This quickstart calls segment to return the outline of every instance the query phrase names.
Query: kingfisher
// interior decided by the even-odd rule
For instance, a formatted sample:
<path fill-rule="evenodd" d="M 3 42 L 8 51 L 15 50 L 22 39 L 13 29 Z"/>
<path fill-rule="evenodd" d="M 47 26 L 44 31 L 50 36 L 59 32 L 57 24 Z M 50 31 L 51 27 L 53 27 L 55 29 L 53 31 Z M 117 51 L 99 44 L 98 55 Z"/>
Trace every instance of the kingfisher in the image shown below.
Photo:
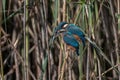
<path fill-rule="evenodd" d="M 62 34 L 62 37 L 65 44 L 66 42 L 67 48 L 67 50 L 72 50 L 74 53 L 75 51 L 78 56 L 79 54 L 79 43 L 74 37 L 71 33 L 63 29 L 62 29 L 58 31 L 54 34 L 53 39 L 53 40 L 61 34 Z"/>
<path fill-rule="evenodd" d="M 106 61 L 115 69 L 118 74 L 120 74 L 120 72 L 117 72 L 119 71 L 115 68 L 114 67 L 114 66 L 106 56 L 102 50 L 97 46 L 95 42 L 92 41 L 89 37 L 85 36 L 84 32 L 77 26 L 74 24 L 69 24 L 66 22 L 61 22 L 56 28 L 54 31 L 52 41 L 52 43 L 55 38 L 57 34 L 58 36 L 61 32 L 63 35 L 63 39 L 66 44 L 71 48 L 68 49 L 72 49 L 75 50 L 78 55 L 79 55 L 79 45 L 78 41 L 80 41 L 81 40 L 83 44 L 84 47 L 85 45 L 85 40 L 87 40 L 97 52 L 97 54 L 103 56 Z"/>
<path fill-rule="evenodd" d="M 59 31 L 61 30 L 62 32 L 62 30 L 70 32 L 75 38 L 75 39 L 79 41 L 80 42 L 81 40 L 84 48 L 85 46 L 85 35 L 83 31 L 77 26 L 74 24 L 69 24 L 66 22 L 63 22 L 59 23 L 59 24 L 56 28 L 54 34 Z"/>

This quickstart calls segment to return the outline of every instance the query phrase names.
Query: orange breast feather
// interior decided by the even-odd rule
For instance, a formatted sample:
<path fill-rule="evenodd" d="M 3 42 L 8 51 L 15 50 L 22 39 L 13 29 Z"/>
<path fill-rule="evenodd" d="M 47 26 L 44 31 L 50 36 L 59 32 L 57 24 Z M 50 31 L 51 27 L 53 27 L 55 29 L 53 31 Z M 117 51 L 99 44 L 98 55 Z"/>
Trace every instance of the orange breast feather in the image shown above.
<path fill-rule="evenodd" d="M 81 38 L 80 40 L 79 36 L 75 35 L 73 35 L 77 41 L 78 40 L 80 42 L 81 42 Z"/>
<path fill-rule="evenodd" d="M 68 45 L 67 44 L 67 49 L 70 50 L 72 50 L 74 53 L 76 49 L 72 46 Z"/>

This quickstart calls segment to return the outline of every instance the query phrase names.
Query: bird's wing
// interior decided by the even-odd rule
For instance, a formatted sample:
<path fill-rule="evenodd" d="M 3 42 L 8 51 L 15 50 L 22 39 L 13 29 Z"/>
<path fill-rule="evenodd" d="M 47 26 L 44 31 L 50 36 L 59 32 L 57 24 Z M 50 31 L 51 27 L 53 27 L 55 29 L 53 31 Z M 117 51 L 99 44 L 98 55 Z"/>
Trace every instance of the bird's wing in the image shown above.
<path fill-rule="evenodd" d="M 73 24 L 69 24 L 69 25 L 67 29 L 68 31 L 75 35 L 79 36 L 79 37 L 82 41 L 84 47 L 85 45 L 85 37 L 84 39 L 85 35 L 84 32 L 77 26 Z"/>
<path fill-rule="evenodd" d="M 79 44 L 76 39 L 75 39 L 71 33 L 69 33 L 65 32 L 63 38 L 64 42 L 68 45 L 72 47 L 72 48 L 76 50 L 76 54 L 79 55 Z"/>
<path fill-rule="evenodd" d="M 71 32 L 80 36 L 85 36 L 83 31 L 81 30 L 83 29 L 81 29 L 77 26 L 73 24 L 69 24 L 68 30 Z"/>
<path fill-rule="evenodd" d="M 63 39 L 66 44 L 69 45 L 70 45 L 76 48 L 79 48 L 79 44 L 75 38 L 74 38 L 72 34 L 68 33 L 64 33 Z"/>

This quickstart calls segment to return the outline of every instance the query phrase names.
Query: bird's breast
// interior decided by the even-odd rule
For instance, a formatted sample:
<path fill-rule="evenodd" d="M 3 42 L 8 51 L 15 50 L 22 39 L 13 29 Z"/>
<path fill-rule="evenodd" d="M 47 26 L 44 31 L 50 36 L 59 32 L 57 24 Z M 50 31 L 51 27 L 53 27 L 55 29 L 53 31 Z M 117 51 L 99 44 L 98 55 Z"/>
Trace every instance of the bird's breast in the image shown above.
<path fill-rule="evenodd" d="M 74 52 L 76 50 L 73 46 L 69 45 L 67 45 L 67 50 L 72 50 Z"/>
<path fill-rule="evenodd" d="M 77 41 L 81 42 L 81 40 L 79 36 L 74 34 L 73 35 Z"/>

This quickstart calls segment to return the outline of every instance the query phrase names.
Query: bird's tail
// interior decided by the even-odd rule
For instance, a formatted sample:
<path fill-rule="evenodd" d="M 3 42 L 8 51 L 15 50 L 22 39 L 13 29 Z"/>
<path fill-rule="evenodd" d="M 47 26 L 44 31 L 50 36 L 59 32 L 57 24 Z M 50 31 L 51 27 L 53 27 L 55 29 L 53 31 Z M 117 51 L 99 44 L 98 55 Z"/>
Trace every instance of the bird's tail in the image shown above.
<path fill-rule="evenodd" d="M 95 49 L 96 50 L 100 52 L 103 51 L 96 45 L 97 44 L 90 39 L 91 38 L 86 37 L 85 38 Z"/>
<path fill-rule="evenodd" d="M 93 42 L 90 38 L 86 37 L 85 38 L 89 43 L 90 41 L 90 43 L 94 49 L 95 49 L 99 56 L 100 54 L 113 68 L 114 69 L 118 72 L 119 75 L 120 73 L 114 66 L 107 57 L 101 49 L 97 46 L 95 42 Z"/>

